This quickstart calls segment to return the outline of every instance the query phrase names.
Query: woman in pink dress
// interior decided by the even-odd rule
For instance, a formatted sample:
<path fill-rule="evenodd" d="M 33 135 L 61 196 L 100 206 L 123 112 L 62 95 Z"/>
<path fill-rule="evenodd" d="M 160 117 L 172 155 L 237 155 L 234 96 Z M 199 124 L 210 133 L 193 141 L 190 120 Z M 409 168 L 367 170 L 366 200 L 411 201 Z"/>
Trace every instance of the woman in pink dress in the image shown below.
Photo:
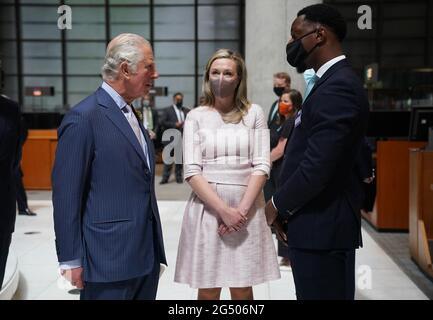
<path fill-rule="evenodd" d="M 269 135 L 264 114 L 260 106 L 250 103 L 247 99 L 247 81 L 245 64 L 240 55 L 225 48 L 216 52 L 207 63 L 203 84 L 204 104 L 190 111 L 184 124 L 184 179 L 191 185 L 192 193 L 185 210 L 179 244 L 175 275 L 176 282 L 189 284 L 193 288 L 198 288 L 198 299 L 219 299 L 222 287 L 229 287 L 232 299 L 253 299 L 252 286 L 265 282 L 278 279 L 280 275 L 274 243 L 264 213 L 265 202 L 262 190 L 270 170 L 270 158 Z"/>

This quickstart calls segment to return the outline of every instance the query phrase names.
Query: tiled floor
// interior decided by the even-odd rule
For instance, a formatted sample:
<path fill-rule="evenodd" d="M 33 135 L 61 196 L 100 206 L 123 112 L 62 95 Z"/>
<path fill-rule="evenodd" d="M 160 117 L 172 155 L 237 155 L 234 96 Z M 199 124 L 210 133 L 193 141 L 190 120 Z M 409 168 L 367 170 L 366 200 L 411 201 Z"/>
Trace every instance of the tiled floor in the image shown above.
<path fill-rule="evenodd" d="M 393 260 L 402 270 L 423 292 L 429 299 L 433 299 L 433 280 L 425 275 L 410 257 L 409 244 L 409 236 L 408 232 L 378 232 L 368 223 L 364 220 L 364 229 L 380 246 Z"/>
<path fill-rule="evenodd" d="M 38 213 L 37 217 L 18 216 L 11 248 L 18 257 L 21 275 L 20 288 L 14 299 L 78 299 L 78 295 L 67 293 L 70 288 L 59 276 L 55 251 L 51 201 L 45 200 L 30 200 L 30 206 Z M 357 252 L 357 299 L 428 299 L 370 236 L 367 232 L 364 232 L 365 247 Z M 165 240 L 166 251 L 169 265 L 161 279 L 157 299 L 195 299 L 197 292 L 184 285 L 177 284 L 173 282 L 174 269 L 181 223 L 185 201 L 160 201 L 159 205 Z M 295 299 L 294 285 L 291 271 L 283 271 L 280 280 L 254 287 L 255 299 Z M 224 289 L 222 297 L 228 299 L 230 294 Z"/>

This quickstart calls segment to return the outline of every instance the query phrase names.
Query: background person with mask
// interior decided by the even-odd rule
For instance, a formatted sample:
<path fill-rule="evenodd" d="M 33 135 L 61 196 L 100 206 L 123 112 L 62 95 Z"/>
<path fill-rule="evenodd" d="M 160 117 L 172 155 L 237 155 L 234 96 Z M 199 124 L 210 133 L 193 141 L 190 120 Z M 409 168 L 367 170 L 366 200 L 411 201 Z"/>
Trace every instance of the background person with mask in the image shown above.
<path fill-rule="evenodd" d="M 163 109 L 163 114 L 161 122 L 164 131 L 168 129 L 176 129 L 183 133 L 183 128 L 186 116 L 190 109 L 183 107 L 183 94 L 179 92 L 173 95 L 173 105 Z M 165 184 L 169 182 L 169 180 L 173 164 L 174 163 L 164 163 L 163 174 L 160 184 Z M 183 164 L 175 164 L 175 174 L 177 183 L 183 183 Z M 171 143 L 172 139 L 171 141 L 162 142 L 164 146 Z M 181 144 L 181 139 L 179 139 L 177 143 Z M 173 157 L 173 153 L 171 156 Z"/>
<path fill-rule="evenodd" d="M 291 79 L 288 73 L 284 72 L 279 72 L 274 74 L 273 79 L 273 90 L 278 98 L 272 105 L 269 112 L 267 124 L 269 129 L 274 128 L 279 126 L 278 122 L 280 118 L 279 115 L 279 108 L 280 100 L 281 96 L 285 90 L 290 90 Z M 275 191 L 276 182 L 273 175 L 271 174 L 264 187 L 265 200 L 268 201 Z"/>
<path fill-rule="evenodd" d="M 302 116 L 295 118 L 295 127 L 291 138 L 286 147 L 280 178 L 280 187 L 266 206 L 265 212 L 269 224 L 276 222 L 276 233 L 280 234 L 279 219 L 288 218 L 287 233 L 283 235 L 289 246 L 289 252 L 296 289 L 297 299 L 310 300 L 342 299 L 353 300 L 355 296 L 355 250 L 362 245 L 360 212 L 362 187 L 356 168 L 356 162 L 363 144 L 367 127 L 369 104 L 362 82 L 351 67 L 343 53 L 341 43 L 345 37 L 347 30 L 346 23 L 339 11 L 331 6 L 322 3 L 306 7 L 299 12 L 291 27 L 291 39 L 286 46 L 287 62 L 301 73 L 312 67 L 316 73 L 308 95 L 302 106 Z"/>
<path fill-rule="evenodd" d="M 268 197 L 270 199 L 279 186 L 279 180 L 285 147 L 288 140 L 290 140 L 294 127 L 296 113 L 301 110 L 302 100 L 302 96 L 299 91 L 292 89 L 285 89 L 280 98 L 278 116 L 278 120 L 273 122 L 272 126 L 270 127 L 271 155 L 271 161 L 272 165 L 271 174 L 272 179 L 267 180 L 264 190 Z M 287 246 L 282 242 L 278 240 L 278 255 L 282 258 L 280 262 L 280 268 L 283 270 L 288 270 L 290 263 Z M 271 183 L 275 183 L 272 186 Z"/>
<path fill-rule="evenodd" d="M 269 137 L 265 116 L 261 107 L 248 101 L 246 83 L 247 83 L 245 63 L 240 55 L 226 49 L 220 49 L 211 57 L 206 66 L 203 87 L 205 99 L 203 106 L 193 109 L 188 115 L 185 125 L 184 137 L 185 179 L 191 185 L 192 193 L 185 210 L 179 244 L 175 275 L 175 281 L 188 284 L 193 288 L 198 288 L 198 299 L 219 299 L 222 287 L 229 287 L 232 299 L 237 300 L 253 299 L 252 286 L 268 281 L 278 279 L 280 275 L 275 249 L 270 229 L 267 227 L 264 212 L 264 199 L 262 189 L 270 170 L 269 153 Z"/>
<path fill-rule="evenodd" d="M 152 139 L 154 143 L 158 140 L 159 130 L 159 120 L 158 113 L 153 107 L 152 103 L 151 103 L 149 94 L 145 94 L 139 99 L 139 103 L 138 107 L 140 111 L 143 125 L 147 130 L 151 139 Z"/>
<path fill-rule="evenodd" d="M 291 83 L 291 79 L 288 73 L 284 72 L 279 72 L 274 74 L 273 79 L 273 90 L 276 95 L 278 98 L 272 105 L 269 112 L 267 124 L 270 129 L 272 122 L 276 120 L 278 115 L 279 102 L 279 98 L 280 98 L 284 90 L 289 89 L 290 89 Z"/>

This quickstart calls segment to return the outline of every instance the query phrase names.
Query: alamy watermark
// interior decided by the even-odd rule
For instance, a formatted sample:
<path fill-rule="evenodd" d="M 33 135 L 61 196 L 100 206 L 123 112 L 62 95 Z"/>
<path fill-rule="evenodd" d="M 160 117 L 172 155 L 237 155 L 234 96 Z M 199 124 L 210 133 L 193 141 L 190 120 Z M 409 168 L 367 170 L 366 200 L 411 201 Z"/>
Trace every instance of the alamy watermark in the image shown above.
<path fill-rule="evenodd" d="M 366 265 L 362 265 L 357 268 L 357 270 L 356 274 L 357 278 L 356 285 L 358 290 L 369 290 L 373 289 L 373 274 L 372 269 L 370 266 Z"/>
<path fill-rule="evenodd" d="M 165 164 L 184 164 L 188 165 L 201 164 L 203 159 L 210 161 L 216 165 L 243 165 L 248 164 L 252 161 L 257 163 L 264 162 L 269 163 L 270 141 L 270 136 L 269 129 L 211 129 L 203 128 L 198 130 L 194 130 L 193 126 L 186 125 L 183 133 L 176 129 L 169 129 L 165 130 L 162 136 L 162 141 L 165 146 L 162 153 L 162 159 Z"/>
<path fill-rule="evenodd" d="M 371 30 L 372 28 L 372 10 L 370 6 L 366 5 L 362 5 L 358 7 L 357 13 L 362 15 L 358 18 L 357 25 L 360 30 Z"/>
<path fill-rule="evenodd" d="M 68 29 L 68 30 L 72 29 L 72 9 L 70 6 L 66 5 L 61 5 L 60 7 L 59 5 L 57 12 L 60 16 L 57 21 L 57 25 L 60 30 Z"/>
<path fill-rule="evenodd" d="M 362 5 L 357 8 L 357 13 L 361 15 L 358 19 L 357 25 L 360 30 L 372 30 L 372 8 L 368 5 Z M 57 21 L 57 25 L 60 30 L 68 29 L 68 30 L 72 29 L 72 8 L 68 5 L 62 5 L 58 7 L 57 13 L 60 14 Z"/>

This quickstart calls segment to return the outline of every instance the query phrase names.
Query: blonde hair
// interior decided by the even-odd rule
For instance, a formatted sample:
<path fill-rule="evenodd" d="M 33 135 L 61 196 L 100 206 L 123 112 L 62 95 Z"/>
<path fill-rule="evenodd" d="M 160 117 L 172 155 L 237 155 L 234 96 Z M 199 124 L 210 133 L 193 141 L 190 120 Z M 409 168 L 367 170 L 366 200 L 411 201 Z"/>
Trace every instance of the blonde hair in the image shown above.
<path fill-rule="evenodd" d="M 231 123 L 239 123 L 248 112 L 251 105 L 247 98 L 247 73 L 245 63 L 240 54 L 227 49 L 220 49 L 214 53 L 207 63 L 203 81 L 203 92 L 204 100 L 203 104 L 207 106 L 213 107 L 215 102 L 215 97 L 211 89 L 209 78 L 210 68 L 214 61 L 218 59 L 228 59 L 233 60 L 236 64 L 237 74 L 239 79 L 239 83 L 235 91 L 234 100 L 234 108 L 229 112 L 222 115 L 224 122 Z"/>

